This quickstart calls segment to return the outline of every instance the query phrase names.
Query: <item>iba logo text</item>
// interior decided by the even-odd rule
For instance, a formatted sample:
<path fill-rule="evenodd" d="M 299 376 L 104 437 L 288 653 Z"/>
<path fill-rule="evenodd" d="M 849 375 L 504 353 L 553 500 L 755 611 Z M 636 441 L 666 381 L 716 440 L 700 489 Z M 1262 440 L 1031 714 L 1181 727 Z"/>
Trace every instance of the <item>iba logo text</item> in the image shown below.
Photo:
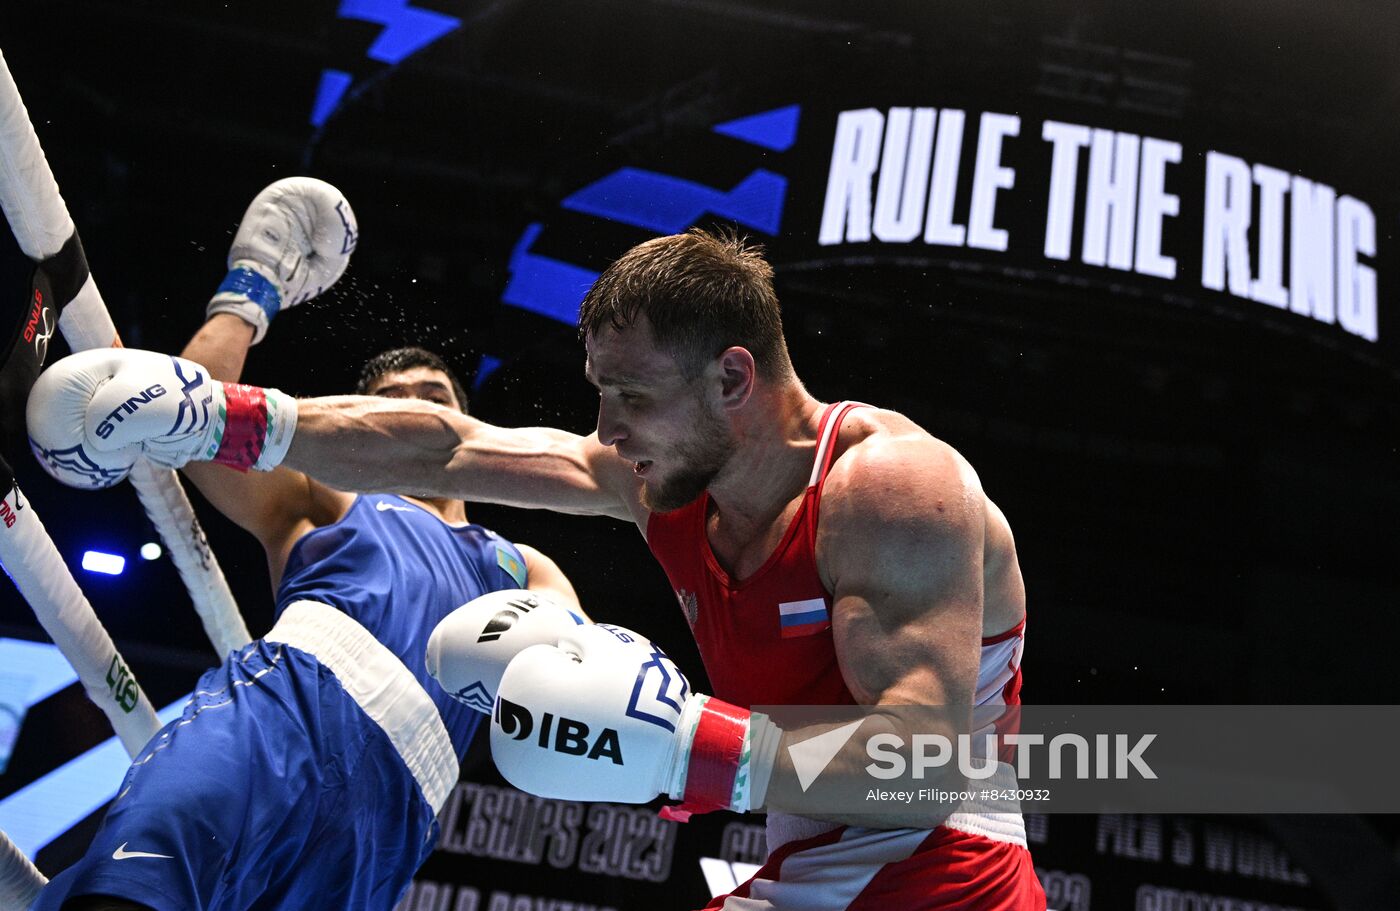
<path fill-rule="evenodd" d="M 538 747 L 570 755 L 581 756 L 596 760 L 606 758 L 616 765 L 623 765 L 618 731 L 606 727 L 594 738 L 588 724 L 544 712 L 542 716 L 535 742 Z M 496 704 L 495 722 L 506 735 L 517 741 L 524 741 L 536 731 L 534 718 L 528 708 L 498 697 Z"/>

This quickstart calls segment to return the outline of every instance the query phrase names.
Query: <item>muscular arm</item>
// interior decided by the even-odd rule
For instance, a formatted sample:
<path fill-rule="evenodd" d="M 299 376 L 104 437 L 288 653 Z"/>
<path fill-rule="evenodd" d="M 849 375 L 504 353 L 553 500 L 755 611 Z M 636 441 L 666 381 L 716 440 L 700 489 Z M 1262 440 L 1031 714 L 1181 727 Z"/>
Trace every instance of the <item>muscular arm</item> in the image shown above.
<path fill-rule="evenodd" d="M 824 490 L 819 560 L 826 569 L 834 598 L 832 621 L 838 662 L 849 690 L 863 706 L 923 705 L 953 707 L 947 718 L 924 733 L 941 733 L 954 743 L 957 731 L 966 731 L 978 673 L 983 604 L 982 562 L 985 515 L 982 492 L 972 469 L 947 446 L 927 437 L 869 441 L 840 459 Z M 780 750 L 767 806 L 811 815 L 802 805 L 787 750 Z M 842 816 L 829 821 L 883 827 L 935 825 L 945 813 L 915 804 L 901 815 Z M 855 737 L 823 775 L 843 775 L 872 787 L 879 784 L 866 773 L 865 737 Z M 924 779 L 927 787 L 957 790 L 963 784 L 955 769 L 944 766 Z M 880 722 L 872 720 L 861 733 L 870 734 Z M 889 721 L 888 728 L 899 732 L 899 722 Z"/>
<path fill-rule="evenodd" d="M 974 695 L 980 654 L 983 602 L 983 550 L 985 513 L 981 488 L 970 467 L 949 448 L 932 440 L 881 443 L 883 451 L 860 454 L 824 501 L 823 519 L 830 531 L 826 551 L 834 598 L 833 623 L 838 662 L 851 693 L 864 705 L 970 705 Z"/>
<path fill-rule="evenodd" d="M 550 428 L 500 428 L 444 407 L 420 401 L 353 396 L 299 400 L 297 430 L 284 463 L 334 487 L 347 490 L 389 492 L 424 497 L 443 497 L 579 514 L 603 515 L 645 524 L 632 467 L 591 436 L 585 437 Z"/>

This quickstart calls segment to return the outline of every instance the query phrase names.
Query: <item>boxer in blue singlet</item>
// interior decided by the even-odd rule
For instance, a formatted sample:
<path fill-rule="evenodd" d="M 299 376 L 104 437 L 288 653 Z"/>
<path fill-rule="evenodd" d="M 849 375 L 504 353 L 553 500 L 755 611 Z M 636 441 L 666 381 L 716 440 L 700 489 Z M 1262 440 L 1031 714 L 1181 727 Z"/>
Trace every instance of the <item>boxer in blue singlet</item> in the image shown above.
<path fill-rule="evenodd" d="M 242 473 L 221 465 L 192 465 L 186 474 L 215 507 L 262 541 L 275 590 L 277 618 L 273 629 L 203 675 L 181 717 L 161 730 L 134 761 L 88 852 L 44 890 L 33 909 L 97 910 L 392 909 L 437 839 L 436 815 L 457 779 L 460 762 L 483 715 L 452 699 L 424 668 L 425 645 L 436 624 L 456 607 L 487 592 L 529 587 L 576 609 L 577 597 L 556 564 L 538 552 L 468 522 L 461 501 L 342 493 L 288 469 Z M 230 273 L 204 325 L 183 351 L 224 381 L 237 381 L 249 346 L 261 338 L 271 314 L 253 279 Z M 465 411 L 464 390 L 444 363 L 426 350 L 411 348 L 385 352 L 365 365 L 358 393 L 428 399 Z M 229 261 L 234 267 L 241 239 L 272 217 L 315 222 L 343 216 L 338 193 L 320 182 L 290 188 L 303 194 L 264 199 L 285 180 L 263 192 L 245 217 Z M 278 300 L 297 302 L 284 276 L 275 282 Z M 258 306 L 240 308 L 239 294 Z"/>

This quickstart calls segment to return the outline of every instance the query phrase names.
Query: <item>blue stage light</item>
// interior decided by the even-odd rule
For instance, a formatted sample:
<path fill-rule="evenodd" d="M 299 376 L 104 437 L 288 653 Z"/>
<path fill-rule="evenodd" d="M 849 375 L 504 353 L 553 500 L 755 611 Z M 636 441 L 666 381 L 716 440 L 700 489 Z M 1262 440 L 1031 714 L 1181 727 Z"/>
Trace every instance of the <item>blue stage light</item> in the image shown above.
<path fill-rule="evenodd" d="M 111 575 L 119 575 L 123 572 L 126 560 L 122 556 L 89 550 L 84 553 L 81 564 L 84 569 L 93 572 Z"/>

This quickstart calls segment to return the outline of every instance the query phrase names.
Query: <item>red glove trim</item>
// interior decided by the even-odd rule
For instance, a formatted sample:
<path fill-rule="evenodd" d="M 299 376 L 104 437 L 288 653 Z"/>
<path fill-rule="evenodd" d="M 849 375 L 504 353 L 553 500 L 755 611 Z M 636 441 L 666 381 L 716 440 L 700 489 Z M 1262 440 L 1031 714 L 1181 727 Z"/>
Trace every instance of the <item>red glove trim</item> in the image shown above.
<path fill-rule="evenodd" d="M 751 712 L 710 696 L 702 710 L 692 744 L 682 803 L 676 806 L 662 808 L 661 817 L 684 823 L 691 814 L 730 808 L 733 797 L 734 782 L 743 754 L 743 747 Z"/>
<path fill-rule="evenodd" d="M 260 387 L 231 383 L 224 385 L 226 404 L 226 418 L 225 429 L 217 452 L 212 461 L 246 471 L 255 463 L 262 452 L 268 427 L 267 409 L 265 391 Z"/>

